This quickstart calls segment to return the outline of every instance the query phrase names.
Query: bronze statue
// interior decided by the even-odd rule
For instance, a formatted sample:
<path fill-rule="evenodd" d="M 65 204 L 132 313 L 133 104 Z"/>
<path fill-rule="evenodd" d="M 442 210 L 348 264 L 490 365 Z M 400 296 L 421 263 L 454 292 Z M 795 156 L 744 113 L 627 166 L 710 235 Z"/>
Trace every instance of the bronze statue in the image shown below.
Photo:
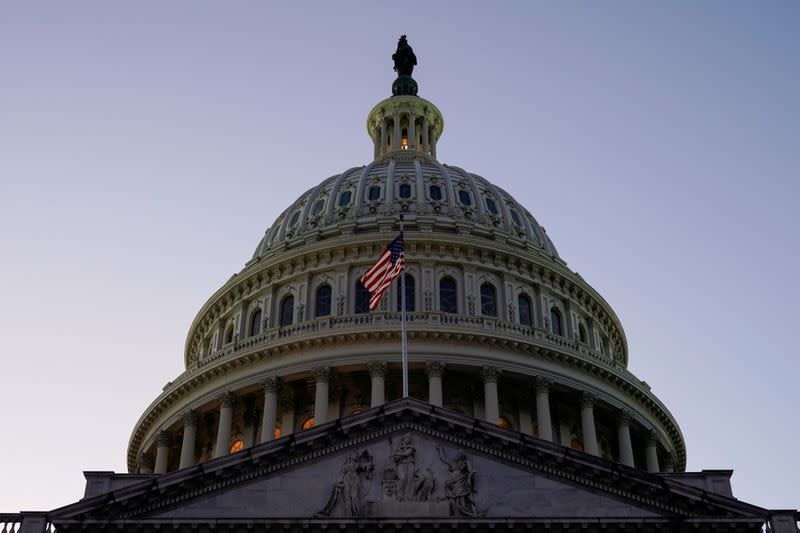
<path fill-rule="evenodd" d="M 417 60 L 412 48 L 408 43 L 406 35 L 402 35 L 399 40 L 396 52 L 392 56 L 394 63 L 394 70 L 397 72 L 398 76 L 411 76 L 413 72 L 413 68 L 417 64 Z"/>

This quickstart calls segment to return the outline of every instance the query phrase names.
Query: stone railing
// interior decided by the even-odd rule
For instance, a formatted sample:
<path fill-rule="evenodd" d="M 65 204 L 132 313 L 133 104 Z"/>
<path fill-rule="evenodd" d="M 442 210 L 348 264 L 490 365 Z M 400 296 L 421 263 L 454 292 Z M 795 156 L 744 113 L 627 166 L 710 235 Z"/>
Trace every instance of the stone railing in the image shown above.
<path fill-rule="evenodd" d="M 0 533 L 56 533 L 56 528 L 47 520 L 47 513 L 43 512 L 25 512 L 21 513 L 0 513 Z"/>
<path fill-rule="evenodd" d="M 618 362 L 574 340 L 552 334 L 544 329 L 496 319 L 491 317 L 449 314 L 430 312 L 408 312 L 405 317 L 410 332 L 429 330 L 472 330 L 478 332 L 492 332 L 505 336 L 518 337 L 521 341 L 528 342 L 532 341 L 545 346 L 551 346 L 562 351 L 577 353 L 584 357 L 622 369 Z M 391 327 L 399 327 L 401 323 L 401 312 L 379 312 L 351 315 L 322 317 L 282 327 L 273 328 L 260 334 L 230 343 L 200 359 L 196 366 L 199 368 L 234 353 L 266 346 L 286 339 L 314 333 L 368 328 Z"/>

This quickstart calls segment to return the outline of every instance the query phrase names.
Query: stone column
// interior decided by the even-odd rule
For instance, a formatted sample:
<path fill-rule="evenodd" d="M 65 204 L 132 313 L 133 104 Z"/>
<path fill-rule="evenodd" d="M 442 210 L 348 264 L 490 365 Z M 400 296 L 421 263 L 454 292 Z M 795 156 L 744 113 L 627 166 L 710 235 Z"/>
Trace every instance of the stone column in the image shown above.
<path fill-rule="evenodd" d="M 415 126 L 416 117 L 413 111 L 408 115 L 408 123 L 409 121 L 408 130 L 408 149 L 417 149 L 416 136 L 416 124 Z"/>
<path fill-rule="evenodd" d="M 549 393 L 551 381 L 545 378 L 536 378 L 536 399 L 537 423 L 539 431 L 539 438 L 553 442 L 553 437 L 552 426 L 549 402 Z"/>
<path fill-rule="evenodd" d="M 225 324 L 225 320 L 219 318 L 217 326 L 217 340 L 215 350 L 220 350 L 224 343 Z"/>
<path fill-rule="evenodd" d="M 380 150 L 380 155 L 383 155 L 387 150 L 388 135 L 387 126 L 387 120 L 383 117 L 381 121 L 380 140 L 381 145 Z"/>
<path fill-rule="evenodd" d="M 152 474 L 154 469 L 153 464 L 153 460 L 152 455 L 148 452 L 144 452 L 139 456 L 138 461 L 138 473 L 143 474 Z"/>
<path fill-rule="evenodd" d="M 502 372 L 498 368 L 484 366 L 481 370 L 481 375 L 484 385 L 484 418 L 491 423 L 498 424 L 500 416 L 499 409 L 499 402 L 497 388 L 498 375 Z"/>
<path fill-rule="evenodd" d="M 431 125 L 431 131 L 429 135 L 429 139 L 431 144 L 430 149 L 430 154 L 435 160 L 436 156 L 436 136 L 435 131 L 436 129 L 434 124 L 432 127 Z"/>
<path fill-rule="evenodd" d="M 445 363 L 434 361 L 426 362 L 426 373 L 428 378 L 429 392 L 429 396 L 428 400 L 431 405 L 442 407 L 443 403 L 442 377 L 445 369 Z"/>
<path fill-rule="evenodd" d="M 428 131 L 427 117 L 423 116 L 421 125 L 422 131 L 421 130 L 422 136 L 422 141 L 423 145 L 422 149 L 427 153 L 431 152 L 430 151 Z"/>
<path fill-rule="evenodd" d="M 628 411 L 622 409 L 617 416 L 617 424 L 619 448 L 619 459 L 622 464 L 632 467 L 635 467 L 630 433 L 630 416 Z"/>
<path fill-rule="evenodd" d="M 581 398 L 581 417 L 583 437 L 584 443 L 583 443 L 585 452 L 599 457 L 599 449 L 597 440 L 593 408 L 595 400 L 595 396 L 588 392 L 583 392 Z"/>
<path fill-rule="evenodd" d="M 388 369 L 388 363 L 384 361 L 374 361 L 369 363 L 368 364 L 368 369 L 371 380 L 371 400 L 370 407 L 374 407 L 382 405 L 385 403 L 385 379 Z"/>
<path fill-rule="evenodd" d="M 225 456 L 229 453 L 233 413 L 236 397 L 232 392 L 228 391 L 219 396 L 220 412 L 216 443 L 214 454 L 214 458 Z"/>
<path fill-rule="evenodd" d="M 315 401 L 314 412 L 315 424 L 318 425 L 327 422 L 328 418 L 328 413 L 329 383 L 332 371 L 331 367 L 318 367 L 311 370 L 315 380 Z"/>
<path fill-rule="evenodd" d="M 162 430 L 157 434 L 156 439 L 157 449 L 154 472 L 156 474 L 162 474 L 167 472 L 169 455 L 170 438 L 167 432 Z"/>
<path fill-rule="evenodd" d="M 193 465 L 195 453 L 197 427 L 199 419 L 197 413 L 193 410 L 187 410 L 182 417 L 184 424 L 183 443 L 182 441 L 179 470 Z"/>
<path fill-rule="evenodd" d="M 392 148 L 394 150 L 400 150 L 401 144 L 401 136 L 400 117 L 400 113 L 396 112 L 393 117 L 394 127 L 393 131 Z"/>
<path fill-rule="evenodd" d="M 675 468 L 676 459 L 672 453 L 669 453 L 665 459 L 664 469 L 663 472 L 666 473 L 673 473 Z"/>
<path fill-rule="evenodd" d="M 279 378 L 275 376 L 270 376 L 264 381 L 265 391 L 262 422 L 261 437 L 260 443 L 262 443 L 274 440 L 275 429 L 277 421 L 277 397 L 280 386 Z"/>
<path fill-rule="evenodd" d="M 655 430 L 651 430 L 648 436 L 648 444 L 646 450 L 647 471 L 653 473 L 658 473 L 660 470 L 657 452 L 657 434 Z"/>

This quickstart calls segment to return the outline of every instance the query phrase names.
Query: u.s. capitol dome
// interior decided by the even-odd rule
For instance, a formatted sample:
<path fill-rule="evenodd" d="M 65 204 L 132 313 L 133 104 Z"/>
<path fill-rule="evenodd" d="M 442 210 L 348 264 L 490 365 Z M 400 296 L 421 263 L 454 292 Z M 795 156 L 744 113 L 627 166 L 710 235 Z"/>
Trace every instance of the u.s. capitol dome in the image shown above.
<path fill-rule="evenodd" d="M 185 371 L 169 383 L 136 423 L 128 447 L 129 472 L 162 473 L 180 469 L 373 408 L 402 396 L 400 363 L 401 319 L 398 284 L 386 292 L 376 311 L 369 311 L 369 295 L 358 280 L 399 232 L 401 216 L 405 227 L 406 295 L 410 397 L 560 445 L 653 472 L 683 471 L 686 458 L 684 439 L 674 418 L 646 384 L 627 370 L 628 352 L 624 331 L 612 308 L 582 277 L 568 268 L 537 219 L 505 190 L 488 179 L 439 161 L 436 146 L 443 132 L 443 115 L 435 105 L 419 96 L 408 65 L 400 64 L 392 96 L 378 103 L 367 115 L 367 131 L 373 145 L 372 161 L 327 178 L 292 202 L 265 231 L 245 267 L 211 295 L 192 323 L 185 344 Z"/>

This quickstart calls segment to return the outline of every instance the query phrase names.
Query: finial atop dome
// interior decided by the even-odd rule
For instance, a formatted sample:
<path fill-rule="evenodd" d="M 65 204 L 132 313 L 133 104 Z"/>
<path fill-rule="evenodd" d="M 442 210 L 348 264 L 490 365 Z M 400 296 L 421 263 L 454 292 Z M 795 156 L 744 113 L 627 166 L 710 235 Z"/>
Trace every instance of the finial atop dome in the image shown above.
<path fill-rule="evenodd" d="M 412 48 L 408 43 L 406 35 L 402 35 L 399 40 L 396 52 L 392 56 L 394 63 L 394 69 L 398 74 L 398 78 L 393 82 L 392 89 L 393 96 L 398 96 L 405 95 L 416 96 L 418 91 L 418 86 L 416 81 L 411 77 L 413 72 L 414 66 L 418 63 Z"/>

